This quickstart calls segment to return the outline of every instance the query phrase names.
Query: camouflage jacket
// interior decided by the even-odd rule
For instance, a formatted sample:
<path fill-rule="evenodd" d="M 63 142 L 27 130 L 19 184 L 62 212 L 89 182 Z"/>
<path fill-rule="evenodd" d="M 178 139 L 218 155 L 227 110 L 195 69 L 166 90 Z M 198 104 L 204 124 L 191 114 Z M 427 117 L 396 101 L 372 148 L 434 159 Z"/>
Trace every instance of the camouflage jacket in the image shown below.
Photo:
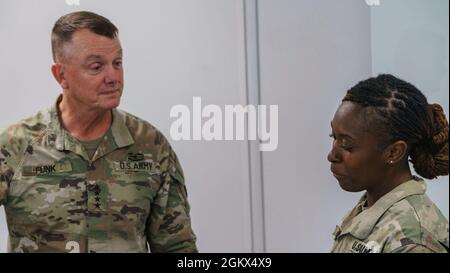
<path fill-rule="evenodd" d="M 369 208 L 362 208 L 366 201 L 366 194 L 362 197 L 358 204 L 344 219 L 341 227 L 337 226 L 334 234 L 335 242 L 331 252 L 373 253 L 378 252 L 448 252 L 449 244 L 449 225 L 448 221 L 425 193 L 426 187 L 424 180 L 416 179 L 402 184 L 381 198 Z"/>
<path fill-rule="evenodd" d="M 5 208 L 9 233 L 8 252 L 148 252 L 149 248 L 151 252 L 196 252 L 196 238 L 191 228 L 187 196 L 182 169 L 174 152 L 168 142 L 161 133 L 148 123 L 125 112 L 116 109 L 112 110 L 113 120 L 110 130 L 112 137 L 105 136 L 91 160 L 82 145 L 60 126 L 56 105 L 47 110 L 39 112 L 34 116 L 0 131 L 0 202 Z"/>

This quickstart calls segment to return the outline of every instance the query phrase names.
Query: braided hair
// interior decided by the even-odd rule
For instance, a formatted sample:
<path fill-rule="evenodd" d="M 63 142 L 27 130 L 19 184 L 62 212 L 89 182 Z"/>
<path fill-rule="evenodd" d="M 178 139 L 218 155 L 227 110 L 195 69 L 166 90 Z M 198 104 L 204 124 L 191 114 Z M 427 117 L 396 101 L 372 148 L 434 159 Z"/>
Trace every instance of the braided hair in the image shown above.
<path fill-rule="evenodd" d="M 408 145 L 408 153 L 416 173 L 427 179 L 433 179 L 439 176 L 448 175 L 449 171 L 448 165 L 449 159 L 449 126 L 442 107 L 438 104 L 429 105 L 425 96 L 413 85 L 388 74 L 383 74 L 360 82 L 349 90 L 343 100 L 359 104 L 373 117 L 371 127 L 382 131 L 387 142 L 391 143 L 398 140 L 404 140 Z"/>

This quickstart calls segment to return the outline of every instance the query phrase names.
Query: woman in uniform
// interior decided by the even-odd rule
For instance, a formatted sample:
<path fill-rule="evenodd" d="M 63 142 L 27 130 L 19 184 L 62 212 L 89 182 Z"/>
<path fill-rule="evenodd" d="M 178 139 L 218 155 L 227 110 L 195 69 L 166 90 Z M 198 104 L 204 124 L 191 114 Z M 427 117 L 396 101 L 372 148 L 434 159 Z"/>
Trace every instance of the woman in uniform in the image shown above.
<path fill-rule="evenodd" d="M 349 90 L 337 110 L 331 123 L 333 143 L 328 159 L 331 164 L 331 171 L 344 191 L 355 192 L 366 191 L 358 203 L 343 220 L 342 224 L 336 227 L 332 252 L 358 252 L 362 253 L 381 252 L 448 252 L 449 244 L 449 222 L 426 194 L 426 184 L 423 179 L 411 173 L 409 162 L 413 165 L 415 172 L 423 178 L 432 179 L 442 175 L 448 175 L 448 164 L 449 150 L 448 135 L 449 131 L 448 122 L 441 106 L 437 104 L 429 105 L 424 95 L 414 86 L 391 75 L 381 75 L 361 82 Z"/>

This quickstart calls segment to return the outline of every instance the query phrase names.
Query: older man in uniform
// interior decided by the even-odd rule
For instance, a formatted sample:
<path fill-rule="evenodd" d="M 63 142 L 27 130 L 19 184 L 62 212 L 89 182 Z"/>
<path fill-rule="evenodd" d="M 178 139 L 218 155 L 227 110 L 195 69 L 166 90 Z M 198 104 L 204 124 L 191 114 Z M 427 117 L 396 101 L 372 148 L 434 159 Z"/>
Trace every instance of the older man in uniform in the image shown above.
<path fill-rule="evenodd" d="M 8 252 L 149 252 L 196 252 L 196 237 L 191 228 L 190 211 L 182 169 L 176 156 L 166 138 L 149 123 L 116 108 L 119 104 L 123 88 L 122 50 L 118 36 L 118 30 L 108 19 L 90 12 L 75 12 L 61 17 L 56 23 L 52 32 L 52 46 L 54 62 L 51 68 L 52 74 L 62 89 L 62 93 L 51 108 L 0 131 L 0 204 L 5 206 L 9 233 Z"/>

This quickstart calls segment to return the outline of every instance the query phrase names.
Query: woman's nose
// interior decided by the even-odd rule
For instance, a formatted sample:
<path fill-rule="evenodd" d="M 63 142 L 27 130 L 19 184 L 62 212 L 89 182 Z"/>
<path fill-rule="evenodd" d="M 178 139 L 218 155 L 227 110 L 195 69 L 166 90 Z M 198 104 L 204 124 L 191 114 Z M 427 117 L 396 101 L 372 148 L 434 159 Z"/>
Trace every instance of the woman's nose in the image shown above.
<path fill-rule="evenodd" d="M 334 141 L 331 149 L 329 153 L 328 152 L 327 160 L 331 163 L 338 163 L 339 161 L 338 153 L 334 143 Z"/>

